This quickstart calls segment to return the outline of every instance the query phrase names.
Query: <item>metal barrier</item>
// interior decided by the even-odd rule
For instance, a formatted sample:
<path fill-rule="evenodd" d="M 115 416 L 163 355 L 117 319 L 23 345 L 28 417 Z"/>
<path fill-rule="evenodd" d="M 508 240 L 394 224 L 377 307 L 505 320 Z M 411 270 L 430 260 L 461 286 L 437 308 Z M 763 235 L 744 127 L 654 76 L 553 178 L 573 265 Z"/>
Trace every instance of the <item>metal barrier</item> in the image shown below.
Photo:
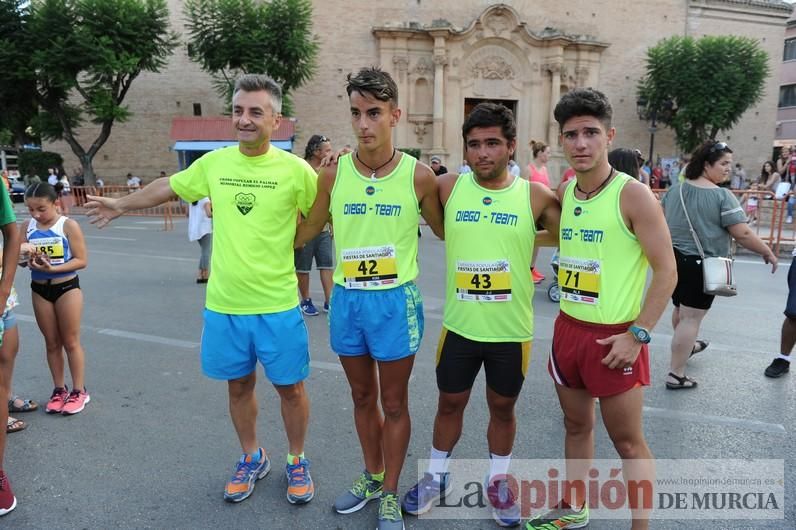
<path fill-rule="evenodd" d="M 793 192 L 789 193 L 784 199 L 777 199 L 774 193 L 770 191 L 745 189 L 747 190 L 728 190 L 737 197 L 748 218 L 747 207 L 749 199 L 757 200 L 756 218 L 753 222 L 750 218 L 749 225 L 759 238 L 767 244 L 775 254 L 779 254 L 782 243 L 796 245 L 796 232 L 792 223 L 786 228 L 785 226 L 787 201 L 788 197 L 794 196 Z M 669 189 L 651 189 L 659 201 Z"/>
<path fill-rule="evenodd" d="M 61 207 L 64 215 L 82 215 L 86 213 L 85 205 L 88 195 L 119 198 L 136 192 L 135 188 L 130 188 L 126 186 L 72 186 L 69 195 L 61 196 Z M 155 207 L 128 211 L 125 215 L 145 217 L 163 217 L 163 231 L 173 230 L 173 217 L 187 217 L 187 207 L 179 201 L 170 201 Z"/>

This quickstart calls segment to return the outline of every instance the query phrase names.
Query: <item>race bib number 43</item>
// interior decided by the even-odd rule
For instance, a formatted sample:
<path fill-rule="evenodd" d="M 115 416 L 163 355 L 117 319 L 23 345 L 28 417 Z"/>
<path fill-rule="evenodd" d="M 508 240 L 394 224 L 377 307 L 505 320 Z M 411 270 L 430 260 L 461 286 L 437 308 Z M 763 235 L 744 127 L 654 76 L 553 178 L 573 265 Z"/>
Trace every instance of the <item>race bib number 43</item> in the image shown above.
<path fill-rule="evenodd" d="M 62 239 L 59 237 L 53 237 L 49 238 L 35 238 L 29 241 L 30 244 L 34 246 L 37 252 L 46 254 L 48 257 L 51 264 L 56 265 L 64 263 L 64 248 Z"/>
<path fill-rule="evenodd" d="M 382 245 L 384 246 L 343 249 L 341 253 L 344 281 L 344 287 L 348 289 L 362 289 L 375 288 L 380 286 L 398 284 L 398 279 L 395 247 L 391 245 Z"/>
<path fill-rule="evenodd" d="M 559 262 L 558 279 L 562 300 L 590 304 L 598 304 L 600 292 L 600 260 L 561 257 Z"/>
<path fill-rule="evenodd" d="M 456 298 L 463 301 L 498 302 L 506 302 L 511 300 L 511 278 L 508 260 L 500 260 L 484 262 L 469 262 L 457 261 L 456 266 L 455 278 Z"/>

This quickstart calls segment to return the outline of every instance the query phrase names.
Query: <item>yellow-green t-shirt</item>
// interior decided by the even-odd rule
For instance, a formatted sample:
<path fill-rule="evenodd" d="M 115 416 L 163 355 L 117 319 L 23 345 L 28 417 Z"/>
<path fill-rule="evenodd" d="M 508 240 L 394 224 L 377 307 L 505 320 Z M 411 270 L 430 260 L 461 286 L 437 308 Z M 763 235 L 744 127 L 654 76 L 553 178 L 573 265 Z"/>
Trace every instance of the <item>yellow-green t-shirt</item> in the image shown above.
<path fill-rule="evenodd" d="M 207 291 L 206 308 L 216 312 L 240 315 L 274 313 L 290 309 L 298 305 L 293 246 L 296 228 L 296 209 L 306 215 L 315 198 L 317 187 L 317 174 L 306 161 L 271 145 L 265 155 L 250 157 L 242 154 L 236 145 L 207 153 L 189 167 L 170 178 L 171 189 L 189 203 L 210 196 L 213 208 L 213 249 L 211 261 L 212 272 Z"/>

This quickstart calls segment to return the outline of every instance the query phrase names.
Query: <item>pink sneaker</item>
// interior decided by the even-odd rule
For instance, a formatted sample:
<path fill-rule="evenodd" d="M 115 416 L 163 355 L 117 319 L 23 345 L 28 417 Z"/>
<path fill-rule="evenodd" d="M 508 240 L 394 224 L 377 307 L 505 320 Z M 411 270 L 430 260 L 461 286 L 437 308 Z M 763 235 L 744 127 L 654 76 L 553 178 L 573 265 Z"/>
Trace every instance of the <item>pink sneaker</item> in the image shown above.
<path fill-rule="evenodd" d="M 68 387 L 64 386 L 65 387 L 56 387 L 53 391 L 49 400 L 46 405 L 45 411 L 49 414 L 61 413 L 61 412 L 69 394 Z"/>
<path fill-rule="evenodd" d="M 65 415 L 71 415 L 79 413 L 84 409 L 86 404 L 90 402 L 90 397 L 87 391 L 85 390 L 74 390 L 70 392 L 62 408 L 61 413 Z"/>
<path fill-rule="evenodd" d="M 15 509 L 17 502 L 15 496 L 14 496 L 9 483 L 7 477 L 3 471 L 0 471 L 0 516 L 5 515 Z"/>

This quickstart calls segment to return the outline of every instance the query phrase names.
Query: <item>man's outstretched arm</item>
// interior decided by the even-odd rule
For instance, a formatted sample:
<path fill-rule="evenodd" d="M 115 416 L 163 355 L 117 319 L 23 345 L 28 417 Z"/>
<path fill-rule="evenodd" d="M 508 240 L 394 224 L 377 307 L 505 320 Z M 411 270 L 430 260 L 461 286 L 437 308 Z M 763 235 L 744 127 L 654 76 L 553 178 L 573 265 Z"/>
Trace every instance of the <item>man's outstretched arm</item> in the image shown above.
<path fill-rule="evenodd" d="M 102 228 L 114 219 L 132 210 L 153 207 L 178 197 L 170 187 L 169 177 L 162 177 L 157 179 L 143 189 L 120 198 L 103 197 L 88 195 L 89 200 L 85 205 L 91 223 L 96 224 L 98 228 Z"/>

